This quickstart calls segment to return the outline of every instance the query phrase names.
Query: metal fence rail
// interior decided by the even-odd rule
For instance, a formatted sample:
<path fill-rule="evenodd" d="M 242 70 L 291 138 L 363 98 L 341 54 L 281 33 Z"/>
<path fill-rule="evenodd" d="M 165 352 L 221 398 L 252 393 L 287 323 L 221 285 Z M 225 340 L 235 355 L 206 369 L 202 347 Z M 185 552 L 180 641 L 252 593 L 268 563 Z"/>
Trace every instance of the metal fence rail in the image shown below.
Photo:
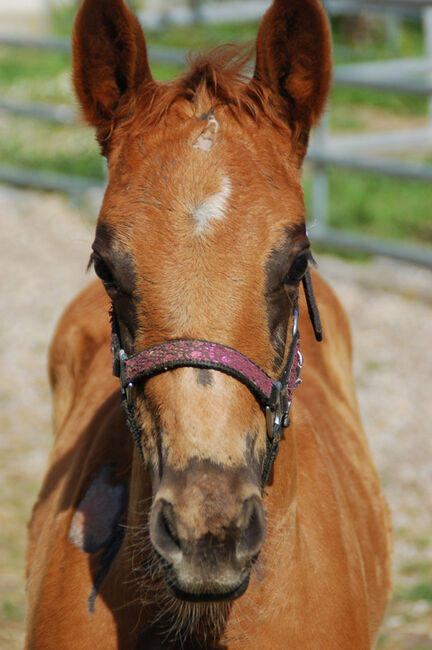
<path fill-rule="evenodd" d="M 309 152 L 308 160 L 314 172 L 312 216 L 316 226 L 310 234 L 313 240 L 327 246 L 393 257 L 432 268 L 432 249 L 426 247 L 401 245 L 384 240 L 331 229 L 327 227 L 328 193 L 327 167 L 334 166 L 361 172 L 366 171 L 401 178 L 432 182 L 432 165 L 399 160 L 382 154 L 410 147 L 432 148 L 432 0 L 323 0 L 327 10 L 333 14 L 345 14 L 358 13 L 364 9 L 385 12 L 390 9 L 410 14 L 422 12 L 425 28 L 427 56 L 419 58 L 344 65 L 336 66 L 334 78 L 335 84 L 374 88 L 431 97 L 431 126 L 429 130 L 410 129 L 380 134 L 353 134 L 335 137 L 331 135 L 325 122 L 316 134 Z M 34 171 L 0 166 L 0 181 L 23 187 L 69 192 L 74 195 L 92 188 L 102 188 L 104 184 L 97 179 L 73 177 L 69 175 Z M 60 124 L 70 124 L 76 121 L 75 112 L 70 106 L 12 102 L 2 99 L 0 103 L 0 111 Z M 230 20 L 258 18 L 270 3 L 256 0 L 246 5 L 242 2 L 213 4 L 207 2 L 199 7 L 201 19 L 215 19 L 215 10 L 221 21 L 229 16 Z M 69 40 L 54 38 L 23 38 L 0 34 L 0 45 L 69 53 L 70 47 Z M 149 57 L 151 61 L 184 65 L 186 50 L 178 48 L 149 47 Z"/>
<path fill-rule="evenodd" d="M 91 178 L 87 178 L 58 173 L 19 168 L 10 166 L 0 166 L 0 182 L 6 183 L 17 187 L 59 192 L 64 192 L 73 195 L 77 195 L 85 191 L 104 187 L 105 183 L 97 179 Z"/>

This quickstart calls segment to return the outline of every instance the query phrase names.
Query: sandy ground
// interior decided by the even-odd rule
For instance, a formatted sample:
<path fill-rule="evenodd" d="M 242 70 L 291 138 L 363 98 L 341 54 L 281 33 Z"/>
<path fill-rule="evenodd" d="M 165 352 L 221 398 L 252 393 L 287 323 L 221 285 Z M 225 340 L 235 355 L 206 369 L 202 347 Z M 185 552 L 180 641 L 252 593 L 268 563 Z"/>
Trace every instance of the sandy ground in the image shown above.
<path fill-rule="evenodd" d="M 320 269 L 336 289 L 351 317 L 355 350 L 355 371 L 362 414 L 384 489 L 392 511 L 395 536 L 394 571 L 395 594 L 387 615 L 377 647 L 395 650 L 432 650 L 432 377 L 431 348 L 432 322 L 432 273 L 399 263 L 379 260 L 366 264 L 355 264 L 320 255 Z M 0 243 L 1 299 L 0 344 L 0 485 L 2 493 L 0 504 L 0 647 L 5 650 L 22 648 L 25 608 L 23 562 L 26 532 L 25 525 L 47 462 L 51 442 L 49 393 L 46 381 L 46 361 L 47 347 L 57 318 L 74 293 L 89 280 L 85 272 L 92 238 L 92 226 L 61 197 L 0 188 Z"/>

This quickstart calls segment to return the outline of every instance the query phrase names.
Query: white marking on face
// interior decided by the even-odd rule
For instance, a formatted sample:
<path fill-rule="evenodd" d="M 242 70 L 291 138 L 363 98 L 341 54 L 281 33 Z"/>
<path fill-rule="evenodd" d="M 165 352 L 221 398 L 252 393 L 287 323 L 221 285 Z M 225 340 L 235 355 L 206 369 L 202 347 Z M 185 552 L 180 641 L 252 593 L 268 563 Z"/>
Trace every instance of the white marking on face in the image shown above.
<path fill-rule="evenodd" d="M 211 116 L 208 121 L 205 129 L 193 144 L 193 148 L 199 149 L 203 151 L 208 152 L 212 149 L 216 135 L 219 129 L 219 124 L 213 115 Z"/>
<path fill-rule="evenodd" d="M 208 197 L 201 202 L 192 210 L 192 214 L 195 221 L 195 233 L 202 236 L 210 223 L 214 220 L 220 220 L 224 218 L 229 198 L 231 194 L 231 180 L 226 176 L 222 179 L 220 191 Z"/>

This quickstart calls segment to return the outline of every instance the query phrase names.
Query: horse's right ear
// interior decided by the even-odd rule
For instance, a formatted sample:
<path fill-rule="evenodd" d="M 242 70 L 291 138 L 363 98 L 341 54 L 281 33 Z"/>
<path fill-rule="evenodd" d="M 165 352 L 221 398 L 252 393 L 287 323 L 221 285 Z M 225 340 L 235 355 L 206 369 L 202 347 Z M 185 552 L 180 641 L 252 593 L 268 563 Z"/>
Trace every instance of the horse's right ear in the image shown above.
<path fill-rule="evenodd" d="M 96 128 L 98 140 L 102 145 L 109 137 L 120 108 L 124 108 L 133 102 L 138 87 L 143 81 L 153 82 L 148 62 L 145 41 L 139 22 L 122 0 L 84 0 L 80 8 L 75 21 L 72 44 L 73 54 L 73 79 L 75 90 L 87 122 Z"/>

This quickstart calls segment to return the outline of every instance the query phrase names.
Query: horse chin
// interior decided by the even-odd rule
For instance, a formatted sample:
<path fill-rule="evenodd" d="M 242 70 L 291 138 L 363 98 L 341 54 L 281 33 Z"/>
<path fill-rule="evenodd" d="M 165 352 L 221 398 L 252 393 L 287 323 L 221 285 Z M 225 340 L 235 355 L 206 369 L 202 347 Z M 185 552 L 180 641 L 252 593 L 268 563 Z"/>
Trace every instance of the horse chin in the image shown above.
<path fill-rule="evenodd" d="M 217 590 L 214 586 L 208 588 L 202 587 L 198 590 L 196 587 L 188 589 L 181 588 L 175 579 L 170 575 L 166 575 L 166 584 L 173 595 L 179 600 L 194 603 L 228 602 L 236 600 L 244 594 L 248 587 L 250 578 L 250 571 L 246 575 L 242 575 L 239 583 L 232 588 L 223 590 L 219 587 Z"/>

